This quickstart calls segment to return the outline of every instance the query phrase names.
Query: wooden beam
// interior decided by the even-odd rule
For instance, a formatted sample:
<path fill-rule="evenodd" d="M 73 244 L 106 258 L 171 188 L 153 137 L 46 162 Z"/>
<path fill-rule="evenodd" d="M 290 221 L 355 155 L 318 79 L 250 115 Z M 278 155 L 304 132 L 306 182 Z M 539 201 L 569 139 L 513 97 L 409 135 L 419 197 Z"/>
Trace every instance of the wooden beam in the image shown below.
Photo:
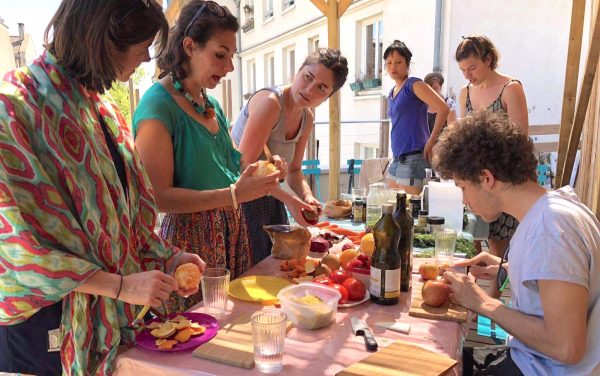
<path fill-rule="evenodd" d="M 528 135 L 530 136 L 551 135 L 555 135 L 560 133 L 560 125 L 558 124 L 554 124 L 550 125 L 530 125 L 528 129 Z"/>
<path fill-rule="evenodd" d="M 340 150 L 341 146 L 340 125 L 340 92 L 339 90 L 331 96 L 329 100 L 329 155 L 329 200 L 334 200 L 339 198 L 340 190 Z M 340 49 L 339 17 L 338 14 L 338 4 L 337 0 L 328 0 L 327 4 L 328 8 L 326 13 L 328 21 L 328 48 Z"/>
<path fill-rule="evenodd" d="M 583 127 L 587 112 L 592 89 L 598 65 L 598 60 L 600 56 L 600 8 L 598 6 L 592 26 L 592 33 L 580 92 L 572 127 L 571 127 L 566 155 L 562 170 L 563 174 L 561 177 L 560 186 L 566 185 L 570 180 L 577 151 L 577 145 L 579 144 Z"/>
<path fill-rule="evenodd" d="M 352 0 L 337 0 L 339 1 L 338 6 L 338 17 L 341 17 L 348 8 L 352 3 Z"/>
<path fill-rule="evenodd" d="M 565 80 L 561 118 L 557 168 L 557 177 L 556 182 L 560 184 L 563 173 L 563 167 L 566 156 L 566 152 L 568 144 L 568 139 L 573 122 L 576 99 L 581 50 L 586 0 L 573 0 L 572 9 L 570 31 Z"/>
<path fill-rule="evenodd" d="M 327 2 L 324 0 L 311 0 L 311 1 L 323 14 L 327 16 L 328 6 Z"/>

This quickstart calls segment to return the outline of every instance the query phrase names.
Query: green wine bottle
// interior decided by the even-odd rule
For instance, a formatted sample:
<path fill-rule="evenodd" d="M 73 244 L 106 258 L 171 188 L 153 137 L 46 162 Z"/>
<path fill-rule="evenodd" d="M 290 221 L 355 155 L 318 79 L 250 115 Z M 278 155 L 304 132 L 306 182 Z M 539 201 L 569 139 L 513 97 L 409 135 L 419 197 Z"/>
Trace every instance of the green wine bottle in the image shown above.
<path fill-rule="evenodd" d="M 388 305 L 397 304 L 399 300 L 401 276 L 401 259 L 398 250 L 398 246 L 401 234 L 400 229 L 393 217 L 393 205 L 387 204 L 382 205 L 382 216 L 374 226 L 373 230 L 375 245 L 375 250 L 371 258 L 370 279 L 370 288 L 371 300 L 377 304 Z"/>
<path fill-rule="evenodd" d="M 412 270 L 413 243 L 414 231 L 414 220 L 410 213 L 407 210 L 407 197 L 406 193 L 397 193 L 396 197 L 397 201 L 396 211 L 393 213 L 393 217 L 401 232 L 400 239 L 398 246 L 398 250 L 401 260 L 401 291 L 409 291 L 411 286 Z"/>

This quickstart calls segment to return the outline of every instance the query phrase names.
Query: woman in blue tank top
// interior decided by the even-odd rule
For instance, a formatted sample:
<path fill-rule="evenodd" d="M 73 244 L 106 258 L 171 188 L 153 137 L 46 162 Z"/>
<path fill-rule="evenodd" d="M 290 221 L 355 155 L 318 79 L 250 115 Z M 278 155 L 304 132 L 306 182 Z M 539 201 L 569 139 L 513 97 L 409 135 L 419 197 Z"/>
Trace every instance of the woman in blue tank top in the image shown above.
<path fill-rule="evenodd" d="M 420 194 L 425 173 L 425 169 L 430 167 L 429 161 L 431 158 L 433 146 L 447 119 L 449 111 L 448 107 L 435 91 L 420 79 L 415 77 L 409 77 L 410 62 L 412 54 L 403 42 L 396 40 L 384 51 L 384 58 L 388 75 L 395 81 L 395 86 L 390 91 L 388 99 L 389 105 L 389 115 L 392 121 L 391 142 L 394 159 L 388 170 L 388 186 L 404 189 L 411 194 Z M 435 123 L 431 134 L 428 125 L 428 108 L 437 114 Z"/>

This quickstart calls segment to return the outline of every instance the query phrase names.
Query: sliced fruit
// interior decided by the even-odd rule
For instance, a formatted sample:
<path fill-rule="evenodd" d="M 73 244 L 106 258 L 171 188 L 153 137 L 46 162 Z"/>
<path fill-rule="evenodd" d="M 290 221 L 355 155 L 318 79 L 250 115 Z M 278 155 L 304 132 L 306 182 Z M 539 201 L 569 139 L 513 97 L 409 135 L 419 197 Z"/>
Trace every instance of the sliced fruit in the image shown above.
<path fill-rule="evenodd" d="M 172 350 L 173 346 L 177 344 L 178 342 L 175 340 L 167 340 L 159 345 L 158 346 L 159 350 Z"/>
<path fill-rule="evenodd" d="M 191 322 L 190 320 L 181 320 L 181 321 L 173 323 L 172 324 L 173 327 L 178 330 L 184 329 L 190 327 L 192 323 Z"/>
<path fill-rule="evenodd" d="M 194 331 L 192 328 L 186 328 L 178 332 L 174 339 L 179 342 L 182 343 L 188 342 L 191 336 L 193 335 Z"/>

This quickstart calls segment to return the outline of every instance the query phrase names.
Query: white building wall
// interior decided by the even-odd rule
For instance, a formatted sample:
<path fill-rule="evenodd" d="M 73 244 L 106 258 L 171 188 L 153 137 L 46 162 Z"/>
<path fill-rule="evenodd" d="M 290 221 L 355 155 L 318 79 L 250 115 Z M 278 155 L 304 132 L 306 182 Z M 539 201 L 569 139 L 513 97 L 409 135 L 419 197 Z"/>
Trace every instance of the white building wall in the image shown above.
<path fill-rule="evenodd" d="M 571 0 L 504 0 L 442 0 L 441 68 L 446 80 L 444 89 L 455 96 L 466 83 L 454 59 L 454 52 L 463 35 L 478 33 L 486 35 L 495 43 L 501 54 L 499 70 L 520 80 L 525 88 L 531 125 L 558 124 L 560 120 L 571 12 Z M 383 50 L 395 39 L 403 40 L 412 52 L 411 75 L 421 78 L 433 70 L 436 0 L 359 0 L 351 5 L 340 20 L 340 47 L 349 62 L 349 73 L 347 83 L 341 90 L 341 121 L 376 120 L 380 118 L 380 102 L 394 84 L 384 72 L 382 88 L 356 94 L 349 88 L 361 66 L 361 26 L 364 20 L 381 17 L 384 23 Z M 290 45 L 296 45 L 296 69 L 300 66 L 308 51 L 308 41 L 318 34 L 322 47 L 327 45 L 327 31 L 326 20 L 309 0 L 296 0 L 294 7 L 281 13 L 281 0 L 274 0 L 274 18 L 263 21 L 263 0 L 254 0 L 255 29 L 242 34 L 241 58 L 244 62 L 251 59 L 256 60 L 257 88 L 263 87 L 265 82 L 264 56 L 273 52 L 277 69 L 275 76 L 276 85 L 283 83 L 284 62 L 283 50 Z M 379 124 L 342 124 L 341 161 L 343 167 L 348 159 L 354 157 L 357 144 L 379 144 Z M 329 136 L 327 124 L 317 124 L 316 136 L 320 143 L 319 156 L 323 167 L 328 168 Z M 589 9 L 587 9 L 583 42 L 581 75 L 589 41 Z M 327 122 L 329 118 L 327 101 L 316 110 L 316 122 Z"/>
<path fill-rule="evenodd" d="M 7 26 L 0 22 L 0 80 L 4 75 L 5 73 L 16 68 L 12 44 L 11 44 L 9 31 Z"/>

